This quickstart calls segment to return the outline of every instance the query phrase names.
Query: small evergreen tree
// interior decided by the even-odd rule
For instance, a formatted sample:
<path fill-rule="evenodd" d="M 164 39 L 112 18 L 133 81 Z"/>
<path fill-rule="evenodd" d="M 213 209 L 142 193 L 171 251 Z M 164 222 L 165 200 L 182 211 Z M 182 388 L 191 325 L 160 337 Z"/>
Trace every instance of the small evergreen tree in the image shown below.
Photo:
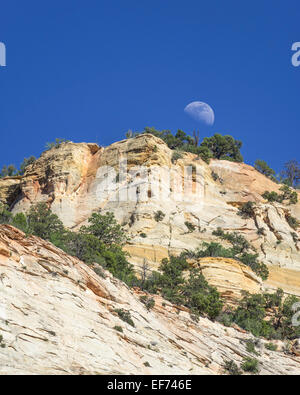
<path fill-rule="evenodd" d="M 261 173 L 268 177 L 274 176 L 275 175 L 275 171 L 271 168 L 268 165 L 264 160 L 256 160 L 254 165 L 255 169 L 259 171 Z"/>
<path fill-rule="evenodd" d="M 114 244 L 121 245 L 125 243 L 127 239 L 126 234 L 122 226 L 118 224 L 115 218 L 113 213 L 107 211 L 104 215 L 97 213 L 93 213 L 88 221 L 89 225 L 81 227 L 80 232 L 94 235 L 96 237 L 106 245 L 110 245 Z"/>

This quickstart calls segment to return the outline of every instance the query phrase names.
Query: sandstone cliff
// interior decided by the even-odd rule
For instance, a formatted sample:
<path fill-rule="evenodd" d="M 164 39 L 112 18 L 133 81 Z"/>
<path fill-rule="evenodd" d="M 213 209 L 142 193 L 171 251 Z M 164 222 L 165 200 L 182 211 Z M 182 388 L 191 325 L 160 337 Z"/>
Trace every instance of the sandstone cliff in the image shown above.
<path fill-rule="evenodd" d="M 182 374 L 223 374 L 223 363 L 227 360 L 234 360 L 239 364 L 244 356 L 252 356 L 246 350 L 245 341 L 252 336 L 237 329 L 225 327 L 202 317 L 198 323 L 192 320 L 185 308 L 178 308 L 156 296 L 154 310 L 148 311 L 139 299 L 140 293 L 129 288 L 105 271 L 99 277 L 93 270 L 77 259 L 69 256 L 49 243 L 35 237 L 27 237 L 21 232 L 10 226 L 0 225 L 0 334 L 3 338 L 0 349 L 0 374 Z M 289 356 L 280 351 L 269 351 L 262 346 L 258 357 L 261 374 L 297 374 L 300 370 L 300 357 Z M 134 322 L 134 327 L 121 320 L 114 310 L 121 308 L 129 311 Z M 200 263 L 209 268 L 210 261 L 206 260 Z M 116 330 L 115 326 L 122 326 L 123 333 Z M 284 345 L 278 341 L 279 350 Z M 236 275 L 241 275 L 236 267 Z M 225 270 L 229 262 L 225 262 Z"/>
<path fill-rule="evenodd" d="M 131 239 L 126 248 L 131 255 L 131 262 L 139 269 L 145 261 L 153 268 L 157 268 L 162 258 L 171 254 L 198 247 L 203 241 L 221 241 L 211 234 L 218 227 L 230 232 L 237 231 L 246 237 L 258 251 L 262 261 L 269 265 L 270 278 L 263 286 L 273 289 L 280 285 L 287 293 L 300 294 L 300 232 L 295 239 L 295 232 L 289 225 L 286 219 L 288 213 L 300 219 L 300 203 L 289 206 L 277 203 L 271 204 L 265 202 L 261 195 L 265 190 L 278 191 L 279 186 L 250 166 L 245 164 L 214 160 L 208 165 L 193 154 L 187 153 L 172 164 L 172 152 L 163 141 L 151 135 L 141 135 L 135 138 L 118 142 L 106 148 L 101 148 L 94 144 L 81 144 L 67 143 L 43 153 L 37 161 L 29 167 L 23 177 L 0 180 L 0 201 L 8 203 L 15 212 L 27 210 L 31 204 L 42 201 L 48 202 L 52 209 L 68 227 L 77 230 L 87 219 L 91 213 L 100 209 L 112 211 L 120 223 L 125 224 Z M 192 164 L 199 176 L 193 180 L 192 190 L 185 199 L 177 200 L 171 185 L 167 192 L 164 184 L 160 184 L 158 189 L 153 188 L 149 190 L 147 180 L 165 166 L 179 177 L 179 184 L 183 181 L 182 168 Z M 227 266 L 226 270 L 215 265 L 214 269 L 210 268 L 210 278 L 215 282 L 226 273 L 235 282 L 237 278 L 235 264 Z M 254 218 L 244 219 L 237 214 L 239 205 L 247 201 L 256 201 Z M 124 177 L 119 178 L 113 190 L 105 181 L 113 168 L 118 177 L 125 159 L 129 170 Z M 155 222 L 154 215 L 160 209 L 165 215 L 161 222 Z M 146 177 L 140 174 L 140 170 L 134 174 L 134 166 L 144 166 Z M 186 226 L 186 220 L 197 228 L 191 233 Z M 125 191 L 131 199 L 115 199 Z M 241 284 L 241 288 L 247 288 L 247 281 Z M 144 193 L 136 194 L 144 189 Z M 224 288 L 225 283 L 219 286 Z"/>

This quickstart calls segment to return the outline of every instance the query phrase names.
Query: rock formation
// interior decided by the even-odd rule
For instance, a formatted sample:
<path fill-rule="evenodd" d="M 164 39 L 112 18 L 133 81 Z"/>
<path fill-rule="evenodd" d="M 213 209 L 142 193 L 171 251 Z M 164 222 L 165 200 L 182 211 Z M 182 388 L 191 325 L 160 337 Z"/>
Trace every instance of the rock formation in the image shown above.
<path fill-rule="evenodd" d="M 300 219 L 300 203 L 290 206 L 277 203 L 267 203 L 260 195 L 265 191 L 279 191 L 279 186 L 250 166 L 242 163 L 235 163 L 222 160 L 211 160 L 209 165 L 191 153 L 185 153 L 176 162 L 172 160 L 172 152 L 163 141 L 148 133 L 134 138 L 115 143 L 103 149 L 94 144 L 63 143 L 60 147 L 45 151 L 37 161 L 28 167 L 23 177 L 0 180 L 0 200 L 10 205 L 14 212 L 25 211 L 34 203 L 46 201 L 67 227 L 75 230 L 85 223 L 91 213 L 100 209 L 112 211 L 120 223 L 126 224 L 126 229 L 131 238 L 126 248 L 131 255 L 131 261 L 139 270 L 145 261 L 153 268 L 157 268 L 162 258 L 166 257 L 171 253 L 179 253 L 184 250 L 197 248 L 202 242 L 221 241 L 211 233 L 219 227 L 226 231 L 241 233 L 257 249 L 260 259 L 269 266 L 270 278 L 264 285 L 272 289 L 280 286 L 288 293 L 300 294 L 300 233 L 291 228 L 287 221 L 287 213 Z M 149 181 L 165 168 L 172 174 L 177 176 L 177 184 L 183 183 L 183 166 L 191 166 L 197 173 L 197 177 L 193 178 L 192 189 L 184 199 L 177 199 L 172 182 L 167 186 L 163 183 L 149 187 Z M 256 202 L 254 218 L 245 219 L 237 214 L 239 206 L 248 201 Z M 155 220 L 155 214 L 159 209 L 165 215 L 160 223 Z M 195 226 L 195 231 L 190 232 L 185 223 L 189 222 Z M 116 175 L 117 181 L 112 189 L 111 181 Z M 125 160 L 128 171 L 122 175 Z"/>
<path fill-rule="evenodd" d="M 199 322 L 194 322 L 185 308 L 177 307 L 155 295 L 155 307 L 149 312 L 140 300 L 141 291 L 131 289 L 105 271 L 99 276 L 89 267 L 77 259 L 69 256 L 49 243 L 33 236 L 27 237 L 21 232 L 10 226 L 0 225 L 0 333 L 2 337 L 0 351 L 0 374 L 204 374 L 220 374 L 224 372 L 223 365 L 225 361 L 232 360 L 239 364 L 244 357 L 253 355 L 246 351 L 246 340 L 253 337 L 238 328 L 228 328 L 201 317 Z M 262 339 L 259 360 L 260 374 L 297 374 L 300 370 L 300 357 L 272 351 L 265 348 Z M 134 323 L 134 327 L 119 318 L 116 309 L 122 309 L 129 311 Z M 279 350 L 283 347 L 283 342 L 277 341 Z M 209 266 L 210 262 L 206 260 L 200 264 Z M 225 268 L 230 262 L 224 262 Z M 298 351 L 296 343 L 294 347 Z"/>

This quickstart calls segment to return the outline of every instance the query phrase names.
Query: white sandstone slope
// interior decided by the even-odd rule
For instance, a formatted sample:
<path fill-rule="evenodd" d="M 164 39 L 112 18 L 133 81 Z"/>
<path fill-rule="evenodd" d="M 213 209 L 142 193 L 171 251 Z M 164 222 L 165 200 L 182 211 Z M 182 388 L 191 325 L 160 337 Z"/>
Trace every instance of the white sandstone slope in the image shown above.
<path fill-rule="evenodd" d="M 185 309 L 174 306 L 156 296 L 154 310 L 148 311 L 139 299 L 141 293 L 137 290 L 132 290 L 106 272 L 100 277 L 91 269 L 77 259 L 69 256 L 49 243 L 35 237 L 27 237 L 21 232 L 10 226 L 0 225 L 0 333 L 3 337 L 0 349 L 0 374 L 219 374 L 223 373 L 223 363 L 227 360 L 233 360 L 239 364 L 245 356 L 252 356 L 246 350 L 245 341 L 252 336 L 237 329 L 224 327 L 205 318 L 200 318 L 198 323 L 193 322 Z M 273 352 L 262 347 L 258 357 L 261 374 L 300 374 L 300 357 L 286 355 L 281 351 Z M 129 311 L 136 327 L 131 326 L 120 319 L 114 310 L 122 308 Z M 122 326 L 123 332 L 116 331 L 115 326 Z M 279 350 L 283 344 L 278 342 Z"/>

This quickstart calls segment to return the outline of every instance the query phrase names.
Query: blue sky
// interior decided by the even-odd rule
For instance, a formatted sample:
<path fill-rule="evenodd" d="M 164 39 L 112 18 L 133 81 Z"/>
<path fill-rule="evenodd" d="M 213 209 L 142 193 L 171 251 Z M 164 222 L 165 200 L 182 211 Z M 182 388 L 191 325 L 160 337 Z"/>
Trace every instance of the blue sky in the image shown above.
<path fill-rule="evenodd" d="M 296 68 L 291 65 L 291 47 L 293 42 L 300 41 L 300 0 L 205 1 L 199 0 L 87 0 L 83 1 L 69 0 L 21 1 L 11 0 L 1 4 L 0 23 L 0 41 L 5 43 L 7 50 L 7 67 L 0 67 L 0 108 L 1 156 L 0 165 L 12 163 L 18 166 L 24 157 L 40 154 L 47 142 L 59 137 L 78 142 L 98 142 L 104 145 L 122 139 L 127 129 L 140 130 L 147 126 L 176 131 L 179 127 L 187 132 L 197 129 L 202 137 L 215 133 L 230 134 L 243 141 L 242 151 L 246 163 L 252 163 L 258 158 L 264 159 L 278 171 L 288 159 L 300 160 L 299 149 L 300 112 L 299 107 L 300 85 L 300 67 Z M 183 111 L 185 106 L 194 99 L 206 102 L 215 110 L 215 124 L 210 127 L 198 124 Z"/>

